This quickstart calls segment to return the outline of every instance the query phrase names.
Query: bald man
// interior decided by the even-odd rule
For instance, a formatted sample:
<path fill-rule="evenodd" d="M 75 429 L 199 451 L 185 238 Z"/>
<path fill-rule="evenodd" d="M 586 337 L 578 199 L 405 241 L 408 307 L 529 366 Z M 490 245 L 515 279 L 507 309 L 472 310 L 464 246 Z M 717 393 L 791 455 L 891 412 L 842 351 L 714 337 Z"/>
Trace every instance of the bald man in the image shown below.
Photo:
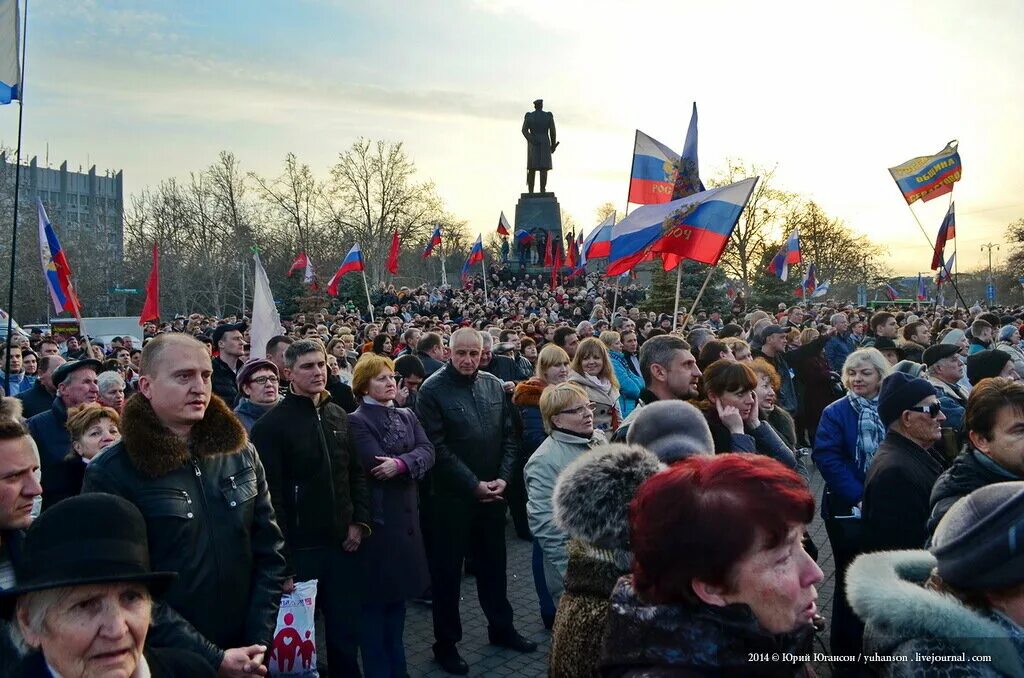
<path fill-rule="evenodd" d="M 88 465 L 82 491 L 115 493 L 136 504 L 147 520 L 151 565 L 155 571 L 177 571 L 180 576 L 154 611 L 150 637 L 159 645 L 191 650 L 205 657 L 221 676 L 265 676 L 264 655 L 273 640 L 285 566 L 282 535 L 276 523 L 262 465 L 242 426 L 221 398 L 211 397 L 211 356 L 200 342 L 184 334 L 163 334 L 149 342 L 143 350 L 137 394 L 126 403 L 121 421 L 125 436 Z"/>

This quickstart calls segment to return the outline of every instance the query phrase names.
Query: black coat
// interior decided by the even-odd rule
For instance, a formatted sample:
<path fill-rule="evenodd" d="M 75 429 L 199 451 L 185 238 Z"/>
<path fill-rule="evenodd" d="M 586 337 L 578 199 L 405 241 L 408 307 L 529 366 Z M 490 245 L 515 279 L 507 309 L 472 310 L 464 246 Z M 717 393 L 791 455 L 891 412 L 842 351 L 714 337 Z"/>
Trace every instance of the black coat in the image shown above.
<path fill-rule="evenodd" d="M 426 377 L 428 377 L 444 367 L 445 363 L 437 360 L 425 353 L 420 352 L 416 354 L 420 359 L 423 365 Z"/>
<path fill-rule="evenodd" d="M 88 465 L 82 492 L 105 492 L 122 496 L 137 506 L 147 521 L 151 567 L 156 571 L 174 571 L 180 575 L 156 608 L 150 635 L 154 646 L 168 646 L 200 653 L 212 666 L 219 666 L 224 649 L 259 643 L 270 646 L 275 630 L 285 568 L 282 535 L 276 523 L 262 463 L 237 419 L 219 398 L 211 398 L 203 420 L 192 427 L 189 446 L 178 439 L 160 422 L 148 401 L 138 393 L 126 402 L 121 422 L 123 438 Z"/>
<path fill-rule="evenodd" d="M 21 392 L 15 397 L 22 401 L 22 416 L 26 419 L 49 410 L 52 405 L 55 396 L 47 391 L 40 381 L 37 380 L 33 387 L 26 391 Z"/>
<path fill-rule="evenodd" d="M 70 450 L 71 444 L 70 435 L 66 427 L 68 412 L 64 403 L 59 397 L 51 398 L 51 407 L 45 411 L 28 419 L 28 428 L 39 449 L 40 460 L 45 480 L 47 467 L 60 461 L 65 458 Z"/>
<path fill-rule="evenodd" d="M 43 488 L 42 503 L 42 510 L 47 510 L 55 504 L 64 499 L 75 496 L 81 493 L 86 467 L 84 460 L 77 454 L 73 453 L 64 459 L 48 468 L 46 484 Z"/>
<path fill-rule="evenodd" d="M 215 670 L 198 655 L 192 652 L 163 648 L 150 647 L 146 645 L 143 651 L 152 678 L 212 678 L 217 675 Z M 10 678 L 52 678 L 52 674 L 48 669 L 42 653 L 36 652 L 26 656 L 13 671 L 3 675 Z"/>
<path fill-rule="evenodd" d="M 350 386 L 341 381 L 339 377 L 329 374 L 326 387 L 331 396 L 332 401 L 341 407 L 348 414 L 355 412 L 358 406 L 352 390 Z"/>
<path fill-rule="evenodd" d="M 942 462 L 936 453 L 922 448 L 897 432 L 890 430 L 877 449 L 867 472 L 862 503 L 862 522 L 865 551 L 881 551 L 923 548 L 928 538 L 929 499 L 935 482 L 943 471 Z"/>
<path fill-rule="evenodd" d="M 229 367 L 225 362 L 218 357 L 214 357 L 212 360 L 213 373 L 211 378 L 213 393 L 221 397 L 230 408 L 234 406 L 238 397 L 237 378 L 236 372 Z"/>
<path fill-rule="evenodd" d="M 506 396 L 500 380 L 489 373 L 479 371 L 470 377 L 463 376 L 449 363 L 444 368 L 427 379 L 421 387 L 417 400 L 417 413 L 427 435 L 434 446 L 436 461 L 432 476 L 434 491 L 462 498 L 469 498 L 479 482 L 500 479 L 509 481 L 517 450 L 511 401 Z"/>
<path fill-rule="evenodd" d="M 250 435 L 264 465 L 277 519 L 286 540 L 285 555 L 289 562 L 288 572 L 292 574 L 291 553 L 297 549 L 338 546 L 347 538 L 348 525 L 356 523 L 369 527 L 371 523 L 367 480 L 355 451 L 347 415 L 325 391 L 317 404 L 307 397 L 288 392 L 282 401 L 256 422 Z"/>
<path fill-rule="evenodd" d="M 941 474 L 933 487 L 930 497 L 930 514 L 927 526 L 929 534 L 933 533 L 941 519 L 957 500 L 984 486 L 1000 482 L 1017 481 L 1022 479 L 1007 471 L 975 449 L 968 447 L 955 458 L 950 467 Z"/>

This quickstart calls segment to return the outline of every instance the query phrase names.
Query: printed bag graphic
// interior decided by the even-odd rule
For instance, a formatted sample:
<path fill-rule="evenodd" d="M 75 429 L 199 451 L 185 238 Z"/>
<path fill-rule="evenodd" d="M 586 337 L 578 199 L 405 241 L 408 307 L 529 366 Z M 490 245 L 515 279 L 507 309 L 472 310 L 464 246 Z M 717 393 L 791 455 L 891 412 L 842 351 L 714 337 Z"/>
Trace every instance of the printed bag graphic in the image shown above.
<path fill-rule="evenodd" d="M 268 667 L 271 676 L 281 676 L 315 678 L 319 675 L 317 671 L 316 634 L 314 626 L 315 604 L 317 592 L 317 579 L 305 582 L 296 582 L 293 593 L 282 595 L 275 635 L 269 653 Z"/>

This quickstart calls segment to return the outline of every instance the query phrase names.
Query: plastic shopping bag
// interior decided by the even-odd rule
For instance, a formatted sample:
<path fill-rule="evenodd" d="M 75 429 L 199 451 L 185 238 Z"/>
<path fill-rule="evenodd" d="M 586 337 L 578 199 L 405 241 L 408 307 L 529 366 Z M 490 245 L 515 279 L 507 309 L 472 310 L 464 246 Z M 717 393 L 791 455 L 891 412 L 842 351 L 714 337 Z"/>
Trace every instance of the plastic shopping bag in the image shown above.
<path fill-rule="evenodd" d="M 292 593 L 282 595 L 276 630 L 268 658 L 269 672 L 271 676 L 281 676 L 315 678 L 319 675 L 317 671 L 316 634 L 314 624 L 317 579 L 305 582 L 296 582 Z"/>

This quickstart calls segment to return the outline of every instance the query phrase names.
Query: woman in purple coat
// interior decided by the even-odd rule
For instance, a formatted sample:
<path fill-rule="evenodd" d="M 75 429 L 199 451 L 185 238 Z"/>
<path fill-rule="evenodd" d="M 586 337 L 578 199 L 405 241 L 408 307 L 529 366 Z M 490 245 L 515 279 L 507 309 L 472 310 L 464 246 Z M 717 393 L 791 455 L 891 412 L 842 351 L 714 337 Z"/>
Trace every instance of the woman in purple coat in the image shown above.
<path fill-rule="evenodd" d="M 351 385 L 360 407 L 348 417 L 355 446 L 369 481 L 373 532 L 363 540 L 362 549 L 366 570 L 363 586 L 363 604 L 360 625 L 360 645 L 365 675 L 370 678 L 406 675 L 403 635 L 406 602 L 427 588 L 429 577 L 418 512 L 417 483 L 434 464 L 434 450 L 415 414 L 409 409 L 394 407 L 397 389 L 393 362 L 388 357 L 370 353 L 363 356 L 355 366 Z"/>

